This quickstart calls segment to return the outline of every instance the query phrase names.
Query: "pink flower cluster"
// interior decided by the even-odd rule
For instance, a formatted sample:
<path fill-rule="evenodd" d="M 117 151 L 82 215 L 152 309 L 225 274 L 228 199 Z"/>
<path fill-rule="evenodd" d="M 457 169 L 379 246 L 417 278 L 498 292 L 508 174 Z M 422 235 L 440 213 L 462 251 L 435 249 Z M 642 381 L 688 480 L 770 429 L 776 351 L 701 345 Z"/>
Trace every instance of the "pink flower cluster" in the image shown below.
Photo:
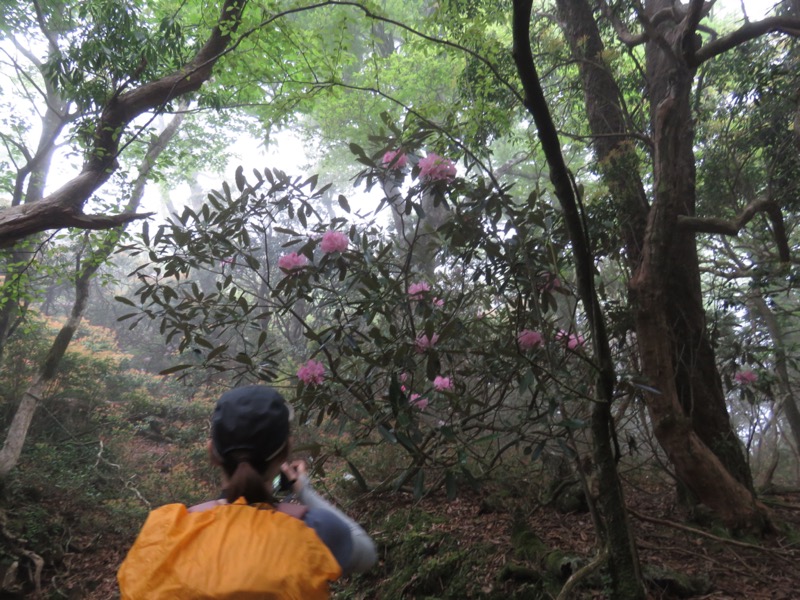
<path fill-rule="evenodd" d="M 418 165 L 420 169 L 420 176 L 422 180 L 439 181 L 452 181 L 456 175 L 456 168 L 453 162 L 449 159 L 441 157 L 434 153 L 428 153 L 426 157 L 419 160 Z"/>
<path fill-rule="evenodd" d="M 428 399 L 421 397 L 420 394 L 414 393 L 409 396 L 409 404 L 414 407 L 423 412 L 427 407 L 429 403 Z"/>
<path fill-rule="evenodd" d="M 343 252 L 347 250 L 349 243 L 349 239 L 347 235 L 341 232 L 335 231 L 328 231 L 323 234 L 320 244 L 320 248 L 324 254 L 329 254 L 335 252 Z"/>
<path fill-rule="evenodd" d="M 384 167 L 399 171 L 403 169 L 407 164 L 408 158 L 402 150 L 396 150 L 392 151 L 387 151 L 382 158 L 382 162 Z"/>
<path fill-rule="evenodd" d="M 517 341 L 521 350 L 529 350 L 537 348 L 544 344 L 544 338 L 540 332 L 527 329 L 524 329 L 517 334 Z"/>
<path fill-rule="evenodd" d="M 325 373 L 325 369 L 322 363 L 311 359 L 299 368 L 297 372 L 297 378 L 307 385 L 319 385 L 323 383 Z"/>
<path fill-rule="evenodd" d="M 440 391 L 445 391 L 452 390 L 453 386 L 452 381 L 450 377 L 436 376 L 433 382 L 433 386 L 435 390 Z"/>
<path fill-rule="evenodd" d="M 575 350 L 584 346 L 585 342 L 584 337 L 578 334 L 568 332 L 564 330 L 560 330 L 556 333 L 555 340 L 564 342 L 569 350 Z"/>
<path fill-rule="evenodd" d="M 558 277 L 553 273 L 546 273 L 546 279 L 540 287 L 542 289 L 549 291 L 562 287 L 562 283 Z"/>
<path fill-rule="evenodd" d="M 291 272 L 305 267 L 308 263 L 308 259 L 303 255 L 295 252 L 291 252 L 282 256 L 278 259 L 278 267 L 286 272 Z"/>
<path fill-rule="evenodd" d="M 409 285 L 407 292 L 411 300 L 422 300 L 426 293 L 430 291 L 430 285 L 426 282 L 419 282 Z"/>
<path fill-rule="evenodd" d="M 437 343 L 439 339 L 439 335 L 434 333 L 429 337 L 425 334 L 418 335 L 415 341 L 415 348 L 418 353 L 422 353 L 429 349 L 433 348 Z"/>
<path fill-rule="evenodd" d="M 739 384 L 743 386 L 751 385 L 757 381 L 758 375 L 754 372 L 750 370 L 738 371 L 734 376 L 734 380 Z"/>

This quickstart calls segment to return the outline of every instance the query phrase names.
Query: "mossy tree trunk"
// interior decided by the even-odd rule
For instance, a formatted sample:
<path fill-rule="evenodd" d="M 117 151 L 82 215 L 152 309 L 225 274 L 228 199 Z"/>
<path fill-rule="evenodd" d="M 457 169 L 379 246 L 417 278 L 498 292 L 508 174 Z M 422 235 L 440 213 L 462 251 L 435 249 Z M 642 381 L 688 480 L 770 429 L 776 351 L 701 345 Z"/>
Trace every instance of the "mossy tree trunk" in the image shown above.
<path fill-rule="evenodd" d="M 591 253 L 590 242 L 579 206 L 578 190 L 565 164 L 558 135 L 545 98 L 533 58 L 530 41 L 530 24 L 532 0 L 515 0 L 513 4 L 513 24 L 514 58 L 523 88 L 525 107 L 533 117 L 550 171 L 550 178 L 563 213 L 573 251 L 579 296 L 585 310 L 592 334 L 593 351 L 597 368 L 596 398 L 593 406 L 591 424 L 595 458 L 600 480 L 600 507 L 603 520 L 599 533 L 607 547 L 613 597 L 621 600 L 643 600 L 646 596 L 636 547 L 628 520 L 623 492 L 616 464 L 614 437 L 614 425 L 611 412 L 616 377 L 604 320 L 594 282 L 594 258 Z"/>

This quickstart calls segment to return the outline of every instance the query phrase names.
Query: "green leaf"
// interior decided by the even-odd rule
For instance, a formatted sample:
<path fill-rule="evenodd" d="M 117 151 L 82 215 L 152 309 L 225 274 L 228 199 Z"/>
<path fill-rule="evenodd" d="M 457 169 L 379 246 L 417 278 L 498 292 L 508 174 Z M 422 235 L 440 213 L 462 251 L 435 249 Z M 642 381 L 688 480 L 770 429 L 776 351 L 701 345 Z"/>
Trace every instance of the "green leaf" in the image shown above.
<path fill-rule="evenodd" d="M 177 365 L 166 369 L 159 372 L 160 375 L 166 375 L 175 373 L 184 370 L 191 368 L 194 365 L 188 364 L 180 364 L 182 365 Z"/>
<path fill-rule="evenodd" d="M 366 492 L 370 490 L 364 478 L 360 472 L 354 464 L 350 460 L 346 460 L 347 464 L 350 471 L 358 484 L 361 491 Z"/>
<path fill-rule="evenodd" d="M 243 168 L 241 165 L 236 168 L 235 175 L 235 179 L 236 185 L 239 191 L 242 192 L 246 185 L 246 180 L 243 173 Z"/>
<path fill-rule="evenodd" d="M 224 353 L 228 348 L 228 346 L 224 344 L 212 350 L 206 357 L 207 361 L 211 360 Z"/>
<path fill-rule="evenodd" d="M 425 472 L 421 467 L 418 472 L 414 478 L 414 483 L 413 490 L 414 498 L 418 500 L 422 498 L 424 494 L 424 490 Z"/>
<path fill-rule="evenodd" d="M 395 435 L 388 429 L 382 425 L 378 425 L 377 429 L 380 435 L 390 443 L 395 444 L 397 443 L 397 439 Z"/>

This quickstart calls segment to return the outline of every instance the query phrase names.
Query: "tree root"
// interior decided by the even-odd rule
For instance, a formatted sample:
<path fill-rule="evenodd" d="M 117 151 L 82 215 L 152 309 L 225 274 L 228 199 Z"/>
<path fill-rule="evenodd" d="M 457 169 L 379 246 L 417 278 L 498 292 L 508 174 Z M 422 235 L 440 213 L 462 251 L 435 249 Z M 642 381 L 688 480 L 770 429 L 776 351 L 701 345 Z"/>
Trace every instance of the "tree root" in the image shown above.
<path fill-rule="evenodd" d="M 33 565 L 33 569 L 32 580 L 34 584 L 37 596 L 41 596 L 41 577 L 43 569 L 45 563 L 43 558 L 34 552 L 25 548 L 26 540 L 11 533 L 8 528 L 7 516 L 5 511 L 0 511 L 0 536 L 9 543 L 6 547 L 10 549 L 12 554 L 29 559 Z M 14 585 L 18 585 L 15 582 L 19 568 L 19 561 L 15 561 L 5 574 L 1 583 L 0 592 L 11 591 Z"/>
<path fill-rule="evenodd" d="M 590 562 L 578 570 L 570 576 L 563 586 L 556 599 L 557 600 L 567 600 L 574 597 L 573 592 L 574 588 L 578 586 L 582 581 L 591 575 L 607 561 L 608 557 L 608 545 L 603 545 L 596 557 Z"/>

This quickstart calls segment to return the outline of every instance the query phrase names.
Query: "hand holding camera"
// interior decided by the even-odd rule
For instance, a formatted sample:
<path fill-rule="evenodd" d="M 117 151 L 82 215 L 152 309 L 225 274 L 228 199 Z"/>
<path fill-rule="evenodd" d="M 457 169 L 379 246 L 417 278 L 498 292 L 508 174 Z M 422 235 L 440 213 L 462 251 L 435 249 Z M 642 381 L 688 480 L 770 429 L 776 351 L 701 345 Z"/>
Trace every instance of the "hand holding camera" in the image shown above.
<path fill-rule="evenodd" d="M 307 464 L 302 459 L 295 461 L 282 463 L 281 468 L 279 488 L 280 491 L 292 491 L 299 494 L 303 484 L 303 476 L 307 474 Z"/>

